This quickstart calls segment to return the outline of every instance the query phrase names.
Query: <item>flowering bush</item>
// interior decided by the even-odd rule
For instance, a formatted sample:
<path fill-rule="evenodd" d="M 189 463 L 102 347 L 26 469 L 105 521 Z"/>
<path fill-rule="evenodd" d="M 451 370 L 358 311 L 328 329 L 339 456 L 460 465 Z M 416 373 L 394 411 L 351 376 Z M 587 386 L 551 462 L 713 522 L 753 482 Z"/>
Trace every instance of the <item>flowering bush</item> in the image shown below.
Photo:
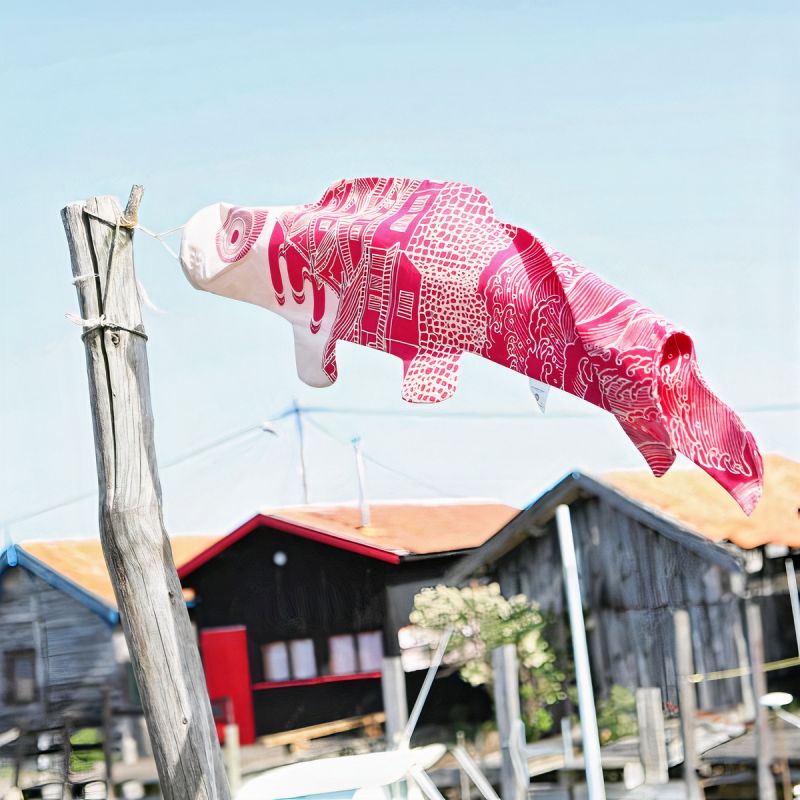
<path fill-rule="evenodd" d="M 563 687 L 565 676 L 556 666 L 554 654 L 544 637 L 545 621 L 536 604 L 531 602 L 523 595 L 504 598 L 497 582 L 486 585 L 457 588 L 442 585 L 421 590 L 416 596 L 410 618 L 412 624 L 439 636 L 449 628 L 454 629 L 447 648 L 448 663 L 457 664 L 461 678 L 474 686 L 484 685 L 493 692 L 493 678 L 491 666 L 491 652 L 505 643 L 516 645 L 520 671 L 520 690 L 522 713 L 529 738 L 535 738 L 551 728 L 553 721 L 547 707 L 566 697 Z"/>

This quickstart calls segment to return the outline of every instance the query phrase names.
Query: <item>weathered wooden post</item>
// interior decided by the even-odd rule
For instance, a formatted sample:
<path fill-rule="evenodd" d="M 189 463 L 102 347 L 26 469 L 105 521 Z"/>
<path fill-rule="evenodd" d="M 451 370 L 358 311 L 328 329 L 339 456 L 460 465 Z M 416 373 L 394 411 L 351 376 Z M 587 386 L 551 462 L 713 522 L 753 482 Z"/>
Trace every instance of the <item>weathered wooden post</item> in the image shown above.
<path fill-rule="evenodd" d="M 666 784 L 669 780 L 665 724 L 662 709 L 662 700 L 661 689 L 656 686 L 646 688 L 638 688 L 635 693 L 637 719 L 639 735 L 639 752 L 641 763 L 644 769 L 644 782 L 650 785 Z"/>
<path fill-rule="evenodd" d="M 771 769 L 774 751 L 767 709 L 759 700 L 767 693 L 766 676 L 763 669 L 764 659 L 764 647 L 762 622 L 760 606 L 755 598 L 751 597 L 745 600 L 745 608 L 747 631 L 750 655 L 751 678 L 755 700 L 755 708 L 754 731 L 756 742 L 757 771 L 758 791 L 760 800 L 776 800 L 777 794 L 774 780 Z"/>
<path fill-rule="evenodd" d="M 408 721 L 408 713 L 405 674 L 400 657 L 389 655 L 383 657 L 381 673 L 381 685 L 385 717 L 385 739 L 388 747 L 396 746 Z"/>
<path fill-rule="evenodd" d="M 160 485 L 156 461 L 144 330 L 134 274 L 132 234 L 143 189 L 135 186 L 124 215 L 114 197 L 99 197 L 68 205 L 62 212 L 81 311 L 94 430 L 99 489 L 100 533 L 106 563 L 112 580 L 153 749 L 164 800 L 228 800 L 229 793 L 199 657 L 163 523 Z"/>
<path fill-rule="evenodd" d="M 519 670 L 516 648 L 512 643 L 498 647 L 492 653 L 492 664 L 494 680 L 494 694 L 496 715 L 501 751 L 501 797 L 505 800 L 523 800 L 527 796 L 530 780 L 527 774 L 527 762 L 525 766 L 526 776 L 522 775 L 519 766 L 515 766 L 515 758 L 520 759 L 519 727 L 520 723 Z"/>
<path fill-rule="evenodd" d="M 223 758 L 230 788 L 232 794 L 236 794 L 239 790 L 241 786 L 241 767 L 240 736 L 238 724 L 233 723 L 225 725 L 224 732 L 224 747 Z"/>
<path fill-rule="evenodd" d="M 695 685 L 689 679 L 694 673 L 694 663 L 692 643 L 691 624 L 689 612 L 683 609 L 676 609 L 673 615 L 673 620 L 675 635 L 675 647 L 681 730 L 684 755 L 683 773 L 689 800 L 703 800 L 704 792 L 699 779 L 697 770 L 699 765 L 695 735 L 696 715 L 696 698 Z"/>
<path fill-rule="evenodd" d="M 116 794 L 113 780 L 112 767 L 112 755 L 113 717 L 111 692 L 109 687 L 104 687 L 102 694 L 102 728 L 104 769 L 106 789 L 106 800 L 115 800 Z"/>

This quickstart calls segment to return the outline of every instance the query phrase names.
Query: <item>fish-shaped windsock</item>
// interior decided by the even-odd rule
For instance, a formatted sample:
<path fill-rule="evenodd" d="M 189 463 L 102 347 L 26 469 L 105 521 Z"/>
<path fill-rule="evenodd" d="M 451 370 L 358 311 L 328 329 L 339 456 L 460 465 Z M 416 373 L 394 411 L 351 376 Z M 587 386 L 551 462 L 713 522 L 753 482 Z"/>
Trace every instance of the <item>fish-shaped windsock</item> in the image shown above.
<path fill-rule="evenodd" d="M 658 477 L 667 471 L 680 451 L 716 479 L 749 515 L 762 493 L 762 461 L 754 440 L 737 415 L 710 391 L 699 372 L 691 337 L 522 228 L 498 220 L 486 195 L 473 187 L 456 182 L 386 178 L 364 178 L 334 183 L 316 203 L 285 207 L 242 207 L 219 203 L 197 212 L 184 228 L 180 259 L 188 279 L 197 288 L 262 306 L 283 316 L 293 325 L 298 375 L 311 386 L 327 386 L 337 378 L 335 344 L 340 340 L 375 348 L 399 357 L 403 363 L 402 398 L 413 403 L 439 402 L 454 394 L 462 352 L 475 353 L 525 375 L 536 382 L 567 391 L 612 413 Z"/>

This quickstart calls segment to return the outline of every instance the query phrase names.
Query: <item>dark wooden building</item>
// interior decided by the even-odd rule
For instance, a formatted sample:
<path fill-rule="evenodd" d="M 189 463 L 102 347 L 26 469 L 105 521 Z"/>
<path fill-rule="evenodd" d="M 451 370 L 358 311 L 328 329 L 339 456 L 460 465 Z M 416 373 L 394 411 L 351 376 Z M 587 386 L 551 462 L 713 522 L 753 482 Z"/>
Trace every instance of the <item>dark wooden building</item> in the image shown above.
<path fill-rule="evenodd" d="M 605 697 L 614 683 L 629 688 L 660 686 L 665 704 L 678 705 L 673 610 L 686 608 L 690 614 L 695 671 L 701 674 L 749 666 L 744 608 L 745 596 L 762 606 L 766 661 L 798 656 L 784 558 L 797 558 L 800 535 L 797 506 L 800 495 L 800 464 L 778 457 L 767 457 L 765 495 L 753 516 L 748 519 L 722 490 L 698 470 L 673 472 L 660 479 L 640 473 L 621 473 L 599 480 L 575 471 L 561 480 L 482 546 L 465 557 L 448 573 L 447 582 L 456 583 L 483 576 L 498 580 L 505 594 L 523 593 L 555 616 L 551 637 L 563 652 L 569 652 L 569 626 L 566 616 L 560 550 L 554 515 L 557 505 L 567 504 L 571 512 L 595 692 Z M 698 682 L 698 706 L 710 710 L 744 705 L 753 710 L 748 677 Z"/>
<path fill-rule="evenodd" d="M 109 689 L 118 704 L 122 702 L 126 687 L 123 667 L 115 656 L 114 637 L 118 628 L 119 616 L 116 608 L 81 587 L 19 547 L 10 545 L 0 556 L 0 731 L 13 727 L 34 729 L 60 725 L 66 715 L 76 719 L 100 720 L 104 691 Z"/>
<path fill-rule="evenodd" d="M 113 591 L 98 540 L 59 540 L 10 545 L 0 553 L 0 732 L 13 726 L 30 731 L 59 728 L 68 720 L 75 725 L 100 725 L 105 702 L 119 715 L 125 729 L 133 731 L 141 746 L 146 743 L 138 722 L 132 716 L 138 709 L 138 696 Z M 173 541 L 173 552 L 178 563 L 208 546 L 214 537 L 180 537 Z"/>
<path fill-rule="evenodd" d="M 518 512 L 507 506 L 480 503 L 436 504 L 372 504 L 370 526 L 360 527 L 359 510 L 352 507 L 287 509 L 277 513 L 259 514 L 184 565 L 178 572 L 185 587 L 193 592 L 192 617 L 197 626 L 210 696 L 215 702 L 230 701 L 243 743 L 255 736 L 383 710 L 389 666 L 399 663 L 398 631 L 407 624 L 414 595 L 420 587 L 440 582 L 446 569 L 468 550 L 481 544 Z M 454 701 L 471 702 L 469 687 L 455 679 L 452 683 Z M 412 697 L 419 683 L 414 677 L 408 682 Z"/>

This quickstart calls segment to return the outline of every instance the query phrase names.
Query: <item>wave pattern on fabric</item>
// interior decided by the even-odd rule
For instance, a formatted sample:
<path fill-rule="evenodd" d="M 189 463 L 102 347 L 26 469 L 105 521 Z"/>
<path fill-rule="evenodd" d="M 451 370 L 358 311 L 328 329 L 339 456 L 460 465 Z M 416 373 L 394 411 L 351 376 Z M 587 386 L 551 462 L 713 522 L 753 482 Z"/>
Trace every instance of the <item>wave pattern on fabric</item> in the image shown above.
<path fill-rule="evenodd" d="M 399 356 L 404 366 L 402 398 L 415 403 L 440 402 L 456 392 L 460 354 L 474 353 L 599 406 L 613 414 L 656 475 L 664 474 L 680 451 L 716 479 L 749 515 L 760 499 L 763 464 L 754 440 L 739 418 L 708 389 L 698 369 L 692 341 L 687 334 L 526 231 L 498 220 L 488 199 L 479 190 L 461 183 L 389 178 L 366 178 L 336 182 L 317 203 L 293 207 L 248 209 L 220 204 L 199 212 L 185 227 L 180 259 L 191 282 L 199 288 L 265 306 L 288 318 L 294 327 L 300 376 L 315 386 L 336 380 L 335 342 L 348 341 Z"/>

